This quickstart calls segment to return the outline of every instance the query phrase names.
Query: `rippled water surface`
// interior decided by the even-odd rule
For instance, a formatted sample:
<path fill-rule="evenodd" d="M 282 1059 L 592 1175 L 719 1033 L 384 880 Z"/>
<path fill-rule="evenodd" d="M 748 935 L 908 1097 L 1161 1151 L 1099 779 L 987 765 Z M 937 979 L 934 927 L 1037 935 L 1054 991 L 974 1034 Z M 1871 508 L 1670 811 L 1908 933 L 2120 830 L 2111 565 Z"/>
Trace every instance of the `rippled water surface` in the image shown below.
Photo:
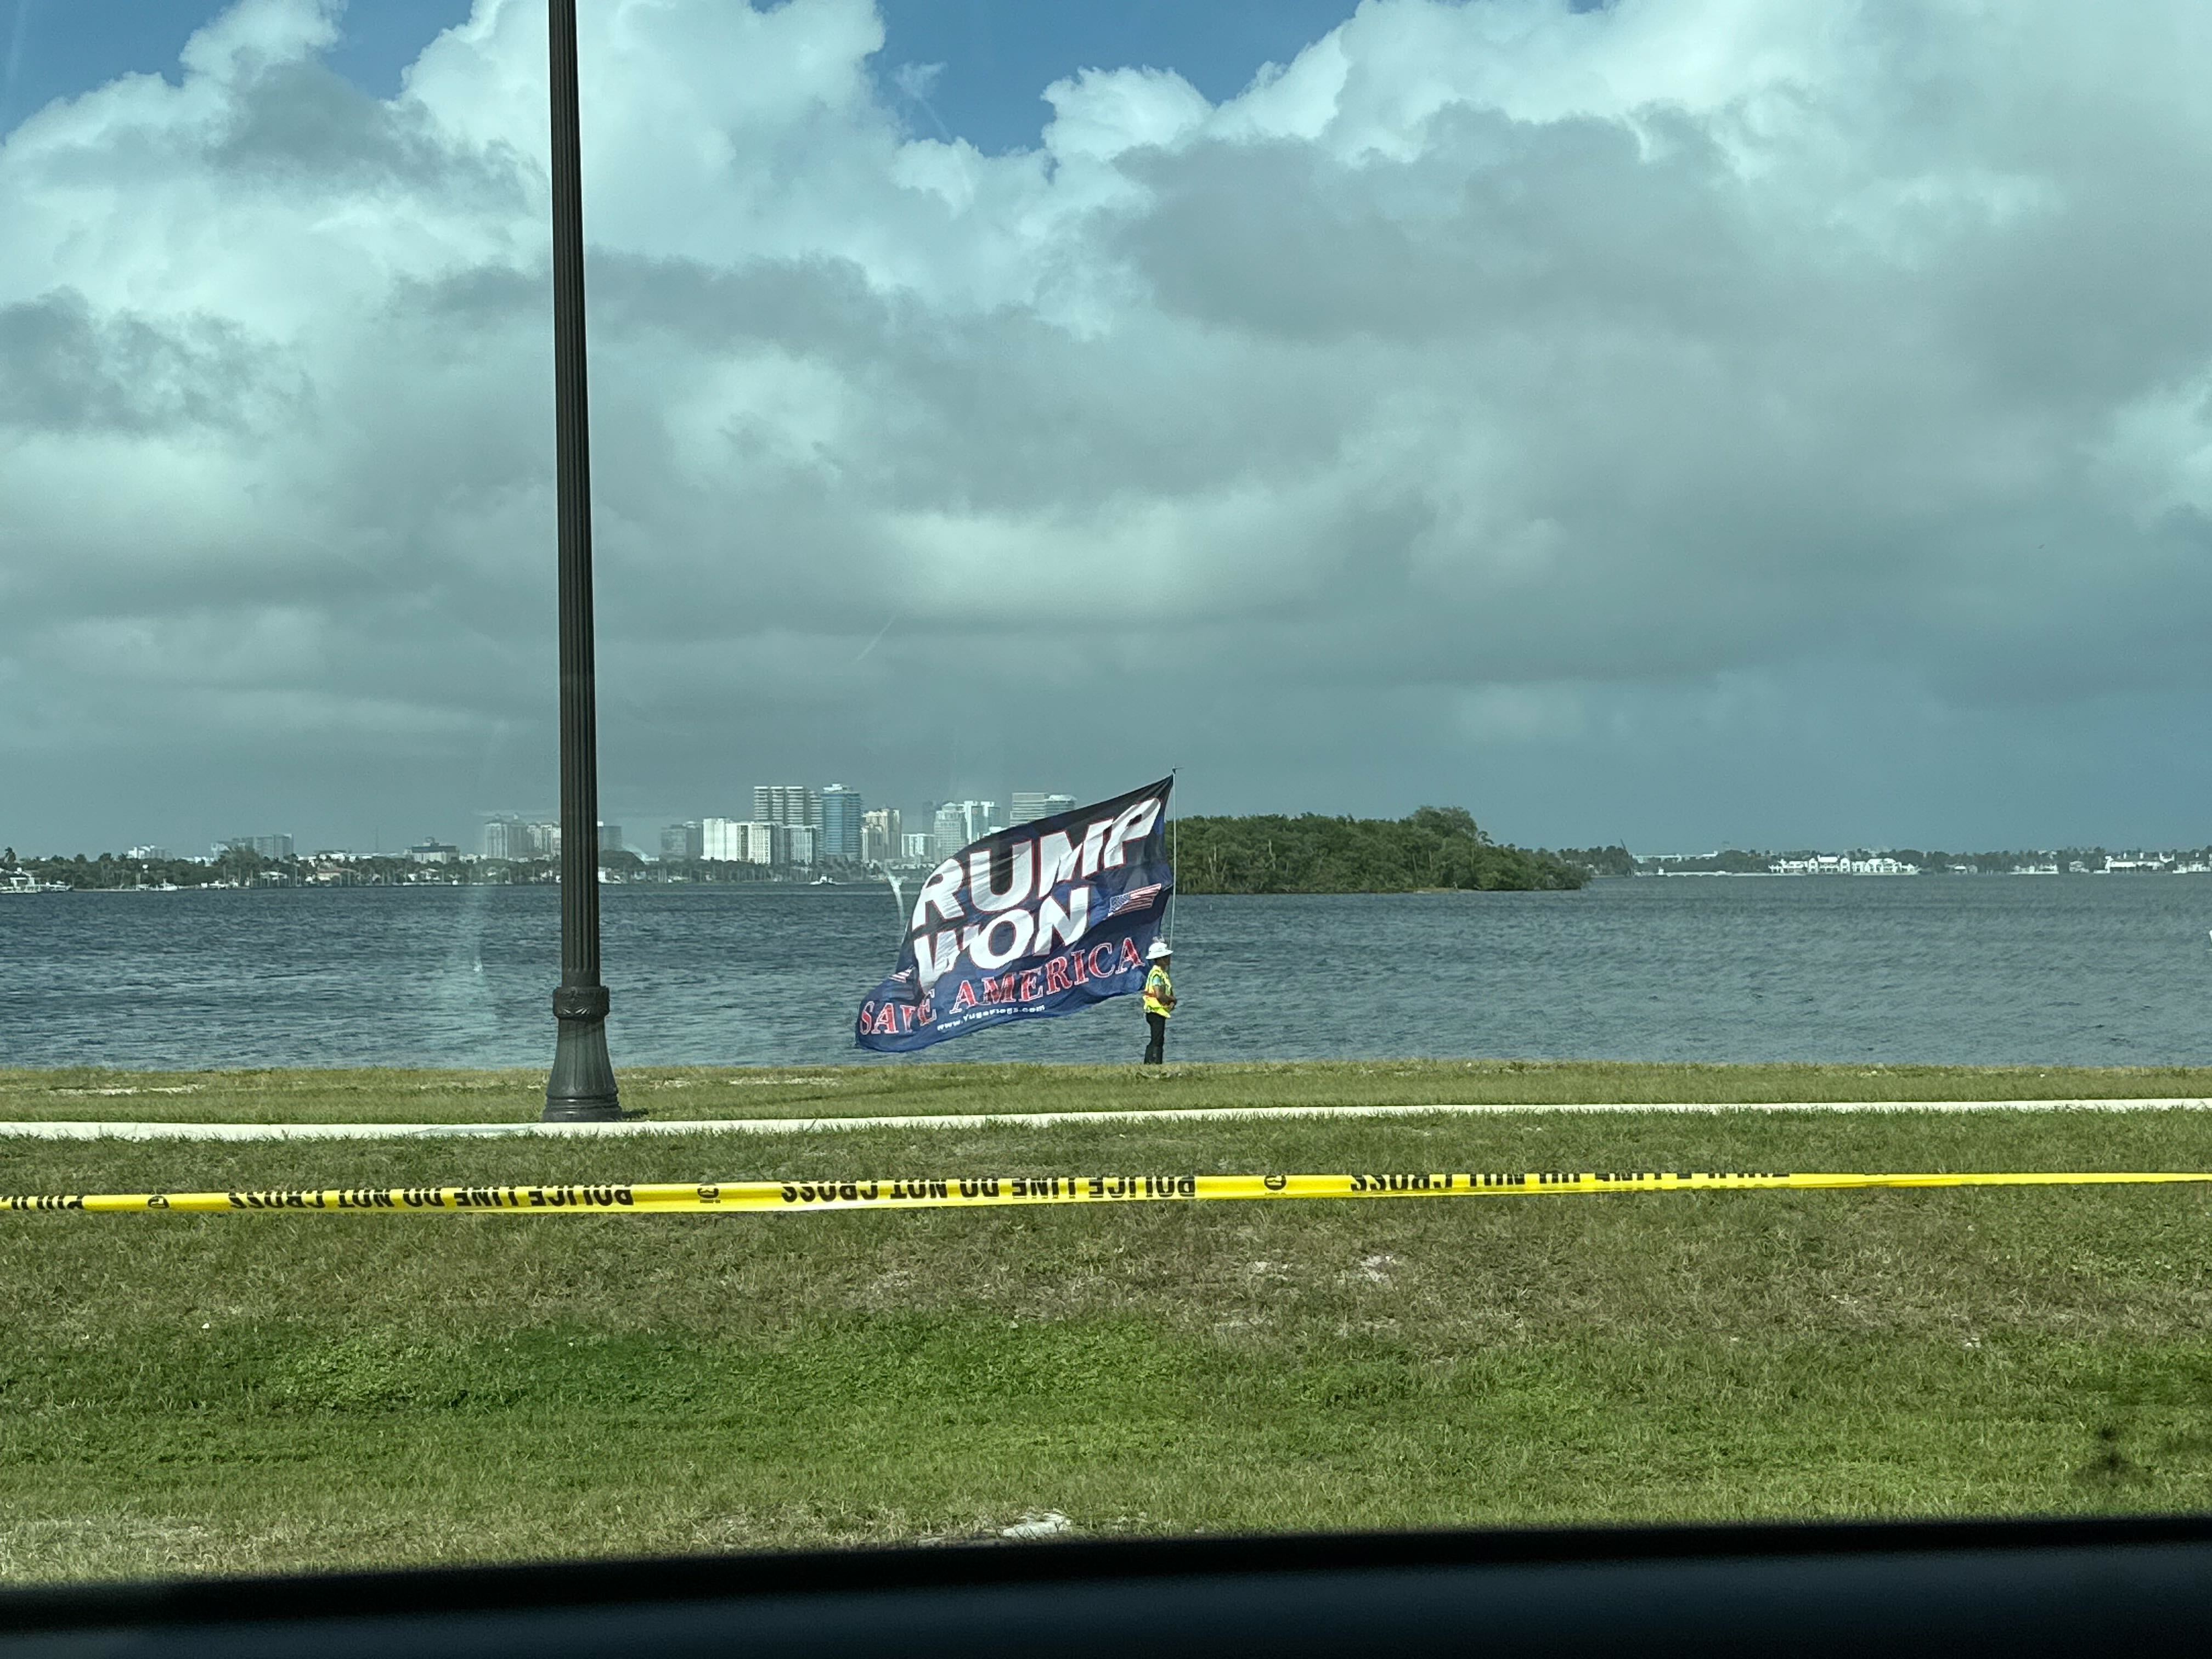
<path fill-rule="evenodd" d="M 1178 1011 L 1170 1053 L 1192 1059 L 1386 1056 L 1513 1056 L 2090 1064 L 2211 1063 L 2212 878 L 1687 878 L 1599 882 L 1583 893 L 1184 899 L 1176 921 Z M 550 1054 L 550 990 L 557 975 L 558 892 L 547 887 L 70 894 L 0 896 L 0 1064 L 184 1067 L 353 1064 L 539 1065 Z M 610 1035 L 618 1063 L 817 1063 L 862 1060 L 849 1042 L 853 1012 L 892 963 L 898 920 L 885 890 L 606 888 L 604 951 L 616 1006 Z M 1142 1048 L 1142 1023 L 1130 999 L 1068 1018 L 983 1033 L 931 1051 L 943 1059 L 1133 1060 Z"/>

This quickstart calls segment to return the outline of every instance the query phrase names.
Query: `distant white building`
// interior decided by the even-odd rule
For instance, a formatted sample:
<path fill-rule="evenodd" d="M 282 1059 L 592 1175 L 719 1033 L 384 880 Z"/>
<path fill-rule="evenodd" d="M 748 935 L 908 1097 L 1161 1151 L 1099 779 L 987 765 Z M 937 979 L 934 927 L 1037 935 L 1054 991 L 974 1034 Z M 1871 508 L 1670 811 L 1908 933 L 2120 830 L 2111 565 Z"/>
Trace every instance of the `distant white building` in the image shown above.
<path fill-rule="evenodd" d="M 898 858 L 902 836 L 900 811 L 896 808 L 878 808 L 863 812 L 860 822 L 860 859 L 867 864 L 890 864 Z"/>
<path fill-rule="evenodd" d="M 996 802 L 970 799 L 940 803 L 935 811 L 933 824 L 936 857 L 948 857 L 963 847 L 983 836 L 998 826 Z"/>
<path fill-rule="evenodd" d="M 1815 854 L 1799 859 L 1784 858 L 1773 861 L 1769 867 L 1772 873 L 1788 875 L 1917 875 L 1920 867 L 1883 854 L 1870 854 L 1856 858 L 1847 855 Z"/>
<path fill-rule="evenodd" d="M 927 863 L 934 858 L 934 837 L 930 832 L 905 832 L 900 837 L 901 856 L 902 861 L 911 864 Z"/>
<path fill-rule="evenodd" d="M 532 827 L 518 817 L 502 816 L 486 822 L 483 828 L 481 847 L 483 857 L 507 861 L 531 857 L 534 850 Z"/>
<path fill-rule="evenodd" d="M 1012 795 L 1008 823 L 1009 827 L 1018 826 L 1073 809 L 1077 803 L 1073 796 L 1060 793 L 1016 791 Z"/>
<path fill-rule="evenodd" d="M 560 824 L 553 822 L 529 822 L 514 816 L 503 814 L 487 821 L 482 831 L 482 855 L 487 858 L 516 860 L 558 855 L 561 849 Z"/>
<path fill-rule="evenodd" d="M 935 857 L 949 857 L 970 839 L 967 832 L 966 821 L 960 803 L 949 801 L 939 805 L 934 811 L 932 830 Z"/>
<path fill-rule="evenodd" d="M 521 860 L 558 855 L 562 847 L 561 829 L 556 822 L 531 822 L 505 814 L 486 822 L 482 831 L 483 857 Z"/>
<path fill-rule="evenodd" d="M 763 821 L 708 817 L 700 822 L 701 858 L 711 861 L 767 865 L 777 862 L 776 825 Z"/>
<path fill-rule="evenodd" d="M 753 820 L 819 828 L 823 823 L 822 791 L 804 785 L 757 785 L 753 787 Z"/>
<path fill-rule="evenodd" d="M 294 855 L 294 837 L 289 835 L 234 836 L 224 844 L 224 850 L 250 851 L 267 859 L 291 859 Z"/>
<path fill-rule="evenodd" d="M 460 856 L 458 846 L 427 839 L 422 842 L 411 845 L 405 849 L 405 855 L 410 861 L 422 864 L 448 864 L 457 861 Z"/>

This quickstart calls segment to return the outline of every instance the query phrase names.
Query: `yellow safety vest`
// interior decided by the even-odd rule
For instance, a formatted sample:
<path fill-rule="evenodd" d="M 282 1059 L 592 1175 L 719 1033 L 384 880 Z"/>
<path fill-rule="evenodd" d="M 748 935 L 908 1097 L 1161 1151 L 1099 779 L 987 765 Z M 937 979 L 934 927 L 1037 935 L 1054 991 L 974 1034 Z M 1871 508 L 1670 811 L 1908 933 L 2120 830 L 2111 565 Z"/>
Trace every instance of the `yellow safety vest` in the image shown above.
<path fill-rule="evenodd" d="M 1144 1011 L 1149 1014 L 1170 1015 L 1175 1000 L 1170 977 L 1164 967 L 1155 964 L 1148 972 L 1143 988 Z"/>

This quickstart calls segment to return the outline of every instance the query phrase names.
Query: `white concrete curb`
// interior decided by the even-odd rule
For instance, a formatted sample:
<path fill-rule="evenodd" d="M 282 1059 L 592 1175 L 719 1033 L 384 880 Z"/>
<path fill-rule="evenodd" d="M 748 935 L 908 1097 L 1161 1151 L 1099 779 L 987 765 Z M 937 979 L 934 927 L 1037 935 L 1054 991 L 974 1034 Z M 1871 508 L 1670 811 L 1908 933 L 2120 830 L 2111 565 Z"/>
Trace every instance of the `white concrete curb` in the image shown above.
<path fill-rule="evenodd" d="M 470 1124 L 275 1124 L 88 1121 L 0 1121 L 0 1137 L 56 1140 L 149 1140 L 259 1141 L 546 1137 L 586 1138 L 720 1133 L 779 1134 L 869 1129 L 964 1130 L 1224 1121 L 1406 1118 L 1426 1116 L 1661 1113 L 1694 1115 L 1765 1112 L 1809 1112 L 1856 1114 L 2078 1111 L 2086 1112 L 2200 1111 L 2212 1109 L 2212 1098 L 2156 1098 L 1928 1102 L 1337 1104 L 1014 1113 L 688 1120 L 647 1120 L 556 1124 L 532 1121 Z"/>

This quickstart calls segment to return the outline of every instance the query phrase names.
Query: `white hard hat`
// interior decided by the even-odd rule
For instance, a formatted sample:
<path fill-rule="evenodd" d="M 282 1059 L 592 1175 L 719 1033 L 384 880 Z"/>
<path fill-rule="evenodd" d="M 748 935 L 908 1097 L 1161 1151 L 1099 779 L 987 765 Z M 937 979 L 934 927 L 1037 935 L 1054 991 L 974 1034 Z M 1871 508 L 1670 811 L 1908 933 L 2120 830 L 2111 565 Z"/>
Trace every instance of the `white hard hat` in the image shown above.
<path fill-rule="evenodd" d="M 1149 947 L 1146 952 L 1146 960 L 1157 960 L 1169 957 L 1171 954 L 1170 947 L 1165 941 L 1156 939 Z"/>

